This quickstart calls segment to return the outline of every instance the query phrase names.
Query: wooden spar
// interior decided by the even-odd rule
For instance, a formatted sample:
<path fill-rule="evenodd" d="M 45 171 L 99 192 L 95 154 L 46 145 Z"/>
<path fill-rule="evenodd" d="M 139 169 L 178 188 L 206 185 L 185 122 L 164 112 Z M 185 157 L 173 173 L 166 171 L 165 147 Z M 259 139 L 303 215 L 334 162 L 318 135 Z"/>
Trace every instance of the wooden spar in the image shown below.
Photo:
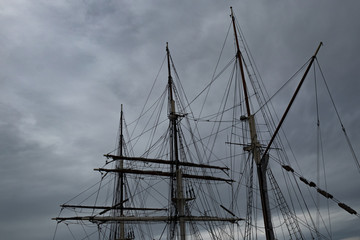
<path fill-rule="evenodd" d="M 255 116 L 251 114 L 247 87 L 242 60 L 242 57 L 239 45 L 238 39 L 235 22 L 235 18 L 233 12 L 232 7 L 230 7 L 231 11 L 231 16 L 236 43 L 237 51 L 237 56 L 240 69 L 243 86 L 243 90 L 245 98 L 246 108 L 248 116 L 248 122 L 250 131 L 251 145 L 250 149 L 253 155 L 253 160 L 255 161 L 257 168 L 257 173 L 260 191 L 261 202 L 264 221 L 266 238 L 268 240 L 274 240 L 275 238 L 271 218 L 271 213 L 270 209 L 268 196 L 267 192 L 266 171 L 268 161 L 260 156 L 260 144 L 257 138 L 257 132 L 255 122 Z"/>
<path fill-rule="evenodd" d="M 177 195 L 176 202 L 178 210 L 178 215 L 180 231 L 180 239 L 186 240 L 186 233 L 185 222 L 183 216 L 185 216 L 185 202 L 183 190 L 183 182 L 182 177 L 183 177 L 181 169 L 179 167 L 176 172 L 176 178 L 177 184 L 176 182 L 177 190 Z"/>
<path fill-rule="evenodd" d="M 230 7 L 231 11 L 231 16 L 233 25 L 233 29 L 235 37 L 237 49 L 237 55 L 239 63 L 240 71 L 241 71 L 241 75 L 244 91 L 246 107 L 248 116 L 250 116 L 251 115 L 249 102 L 248 95 L 247 85 L 245 80 L 245 76 L 242 62 L 242 58 L 238 40 L 236 28 L 235 23 L 235 16 L 234 18 L 232 7 Z"/>
<path fill-rule="evenodd" d="M 119 217 L 111 217 L 87 216 L 79 217 L 81 216 L 77 216 L 75 217 L 60 217 L 52 218 L 52 220 L 63 221 L 71 220 L 76 221 L 92 221 L 107 222 L 111 221 L 116 222 L 122 222 L 120 221 L 129 222 L 167 222 L 176 220 L 172 217 L 166 216 L 159 216 L 137 217 L 133 216 Z M 244 220 L 245 219 L 239 218 L 222 218 L 218 217 L 200 216 L 180 216 L 177 218 L 181 218 L 184 222 L 198 222 L 207 221 L 230 222 L 236 222 Z"/>
<path fill-rule="evenodd" d="M 170 59 L 170 52 L 168 47 L 168 43 L 166 43 L 166 49 L 168 72 L 168 108 L 169 114 L 168 116 L 170 128 L 170 161 L 173 162 L 170 166 L 170 170 L 171 192 L 171 198 L 175 198 L 179 200 L 184 198 L 179 194 L 182 193 L 182 189 L 180 189 L 180 185 L 182 188 L 182 182 L 179 186 L 176 173 L 179 171 L 180 167 L 179 153 L 178 146 L 178 135 L 177 122 L 178 116 L 175 109 L 175 102 L 173 96 L 173 82 L 171 74 Z M 176 231 L 175 227 L 179 218 L 179 213 L 183 211 L 184 206 L 178 203 L 183 201 L 179 201 L 172 202 L 174 209 L 174 215 L 171 210 L 171 216 L 173 220 L 170 225 L 170 238 L 173 239 Z M 185 225 L 183 221 L 179 221 L 180 229 L 180 240 L 185 240 Z"/>
<path fill-rule="evenodd" d="M 60 205 L 60 207 L 67 208 L 76 208 L 93 209 L 103 209 L 107 210 L 114 209 L 118 209 L 118 207 L 102 206 L 95 206 L 77 205 L 72 205 L 62 204 L 64 205 Z M 167 209 L 165 208 L 140 208 L 124 207 L 123 210 L 132 210 L 137 211 L 135 210 L 142 211 L 167 211 Z"/>
<path fill-rule="evenodd" d="M 117 184 L 120 184 L 120 199 L 119 203 L 116 203 L 115 206 L 120 205 L 120 216 L 124 216 L 124 186 L 125 188 L 124 181 L 124 174 L 121 172 L 119 173 L 120 183 Z M 123 156 L 123 106 L 121 103 L 120 130 L 119 149 L 119 156 Z M 124 222 L 120 222 L 120 239 L 125 239 L 125 224 Z M 119 168 L 122 169 L 123 169 L 124 164 L 123 160 L 120 160 L 119 164 Z M 105 210 L 100 213 L 103 214 L 109 210 Z"/>
<path fill-rule="evenodd" d="M 284 121 L 295 99 L 306 77 L 313 63 L 320 48 L 323 44 L 321 41 L 315 53 L 312 57 L 310 62 L 304 74 L 289 103 L 278 125 L 275 131 L 262 156 L 262 158 L 267 154 L 274 140 Z"/>
<path fill-rule="evenodd" d="M 127 169 L 110 169 L 100 168 L 96 168 L 95 171 L 106 172 L 119 172 L 131 174 L 135 174 L 150 175 L 158 176 L 173 177 L 173 174 L 169 172 L 155 171 L 151 170 L 147 170 Z M 216 177 L 204 175 L 183 174 L 182 174 L 183 179 L 184 178 L 197 179 L 209 180 L 220 181 L 229 182 L 233 182 L 235 181 L 231 179 L 227 179 Z"/>
<path fill-rule="evenodd" d="M 224 210 L 230 214 L 235 217 L 236 215 L 228 209 L 222 205 L 219 206 L 224 209 Z"/>
<path fill-rule="evenodd" d="M 108 158 L 112 158 L 114 160 L 125 160 L 136 161 L 152 163 L 166 164 L 170 165 L 171 164 L 175 164 L 175 162 L 168 160 L 147 158 L 135 157 L 119 156 L 107 154 L 106 155 L 103 155 Z M 216 169 L 223 170 L 229 170 L 229 168 L 225 167 L 216 166 L 212 165 L 200 164 L 188 162 L 179 162 L 178 164 L 181 166 L 195 167 L 202 168 Z"/>

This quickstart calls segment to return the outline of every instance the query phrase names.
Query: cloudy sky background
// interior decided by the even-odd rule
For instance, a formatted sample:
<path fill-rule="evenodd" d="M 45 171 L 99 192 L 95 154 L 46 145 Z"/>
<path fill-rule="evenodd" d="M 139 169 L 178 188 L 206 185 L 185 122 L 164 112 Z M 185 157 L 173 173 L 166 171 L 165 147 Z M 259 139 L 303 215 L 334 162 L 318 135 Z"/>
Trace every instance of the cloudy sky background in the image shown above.
<path fill-rule="evenodd" d="M 202 89 L 211 77 L 229 22 L 229 7 L 232 5 L 264 81 L 270 81 L 267 86 L 271 95 L 312 55 L 320 40 L 325 43 L 318 57 L 356 153 L 359 155 L 360 103 L 360 54 L 360 1 L 249 1 L 154 1 L 72 0 L 52 1 L 0 0 L 0 179 L 0 231 L 2 239 L 51 239 L 56 225 L 50 218 L 56 216 L 59 210 L 58 206 L 97 181 L 99 176 L 91 170 L 103 164 L 102 154 L 114 149 L 119 116 L 120 104 L 124 104 L 128 121 L 135 118 L 145 100 L 138 96 L 146 95 L 165 55 L 165 42 L 169 42 L 174 60 L 190 100 Z M 339 183 L 331 192 L 354 208 L 359 206 L 359 176 L 352 159 L 347 159 L 347 168 L 336 166 L 329 170 L 343 185 L 345 180 L 352 182 L 355 189 L 348 189 Z M 349 215 L 349 225 L 355 227 L 351 234 L 343 232 L 343 238 L 360 236 L 359 219 Z M 309 113 L 305 111 L 301 117 L 306 118 Z"/>

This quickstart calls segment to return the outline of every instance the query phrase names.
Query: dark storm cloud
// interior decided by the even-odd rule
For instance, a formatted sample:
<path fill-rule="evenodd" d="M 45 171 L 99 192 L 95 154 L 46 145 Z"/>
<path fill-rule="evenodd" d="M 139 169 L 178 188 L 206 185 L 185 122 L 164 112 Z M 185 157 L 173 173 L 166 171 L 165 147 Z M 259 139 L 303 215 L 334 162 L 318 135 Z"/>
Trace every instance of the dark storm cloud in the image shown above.
<path fill-rule="evenodd" d="M 360 82 L 359 65 L 360 22 L 358 15 L 360 4 L 356 1 L 341 3 L 334 1 L 306 1 L 299 2 L 277 1 L 268 2 L 264 1 L 151 1 L 3 1 L 0 11 L 0 70 L 0 131 L 1 161 L 0 216 L 2 237 L 8 239 L 51 239 L 55 224 L 49 220 L 57 214 L 58 206 L 92 183 L 97 181 L 97 175 L 90 170 L 103 164 L 101 155 L 114 149 L 119 115 L 120 102 L 132 110 L 126 113 L 130 122 L 140 110 L 145 100 L 138 96 L 145 96 L 151 86 L 165 54 L 165 43 L 169 42 L 174 60 L 188 96 L 192 98 L 210 79 L 229 24 L 229 5 L 233 7 L 264 81 L 271 95 L 312 55 L 320 41 L 325 42 L 318 57 L 350 137 L 354 142 L 355 151 L 359 154 L 359 136 L 356 132 L 360 127 L 359 96 Z M 359 195 L 341 185 L 347 178 L 338 172 L 348 171 L 354 176 L 358 176 L 350 155 L 345 155 L 349 163 L 339 165 L 336 161 L 331 162 L 328 170 L 333 177 L 331 191 L 358 207 Z M 302 102 L 294 108 L 301 111 L 303 121 L 293 114 L 285 124 L 292 139 L 296 140 L 299 124 L 311 118 L 310 111 L 305 105 L 311 102 Z M 330 111 L 324 111 L 324 130 L 332 138 L 331 125 L 327 120 L 330 115 Z M 309 83 L 301 91 L 302 96 L 312 95 Z M 343 137 L 330 145 L 333 149 L 345 142 Z M 274 103 L 283 106 L 286 99 L 274 97 Z M 344 234 L 338 229 L 338 236 L 358 236 L 359 232 Z M 333 151 L 338 160 L 344 156 L 340 151 Z M 351 219 L 350 225 L 356 226 L 357 219 Z M 297 146 L 302 144 L 300 136 Z M 279 107 L 279 115 L 284 111 Z M 18 231 L 19 227 L 26 231 Z"/>

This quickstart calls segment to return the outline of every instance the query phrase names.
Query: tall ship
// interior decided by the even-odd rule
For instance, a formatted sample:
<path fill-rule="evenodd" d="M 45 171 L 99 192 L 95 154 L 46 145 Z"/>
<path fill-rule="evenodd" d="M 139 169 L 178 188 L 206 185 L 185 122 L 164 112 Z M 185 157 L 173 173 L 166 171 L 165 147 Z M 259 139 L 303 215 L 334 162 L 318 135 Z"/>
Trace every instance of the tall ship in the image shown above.
<path fill-rule="evenodd" d="M 198 240 L 213 239 L 334 239 L 331 222 L 334 207 L 350 217 L 360 219 L 357 211 L 328 190 L 325 174 L 319 174 L 314 179 L 301 169 L 301 157 L 296 157 L 283 127 L 309 74 L 315 76 L 315 95 L 316 109 L 313 132 L 317 142 L 312 147 L 318 174 L 325 159 L 318 94 L 321 78 L 327 87 L 317 59 L 322 43 L 317 46 L 310 58 L 285 85 L 296 85 L 279 115 L 275 113 L 280 108 L 273 105 L 273 100 L 282 88 L 272 96 L 268 94 L 257 70 L 241 30 L 231 9 L 229 28 L 212 78 L 199 93 L 190 100 L 185 93 L 175 66 L 168 44 L 159 72 L 166 72 L 166 77 L 157 76 L 148 96 L 144 96 L 145 104 L 137 119 L 127 122 L 126 113 L 132 107 L 121 106 L 118 136 L 115 149 L 105 154 L 105 165 L 95 169 L 100 175 L 100 181 L 62 205 L 59 215 L 53 219 L 57 224 L 53 239 L 64 236 L 68 239 L 96 239 L 119 240 L 144 239 Z M 360 174 L 359 162 L 336 107 L 333 105 L 340 128 L 356 167 Z M 231 51 L 226 50 L 227 45 L 232 45 Z M 293 129 L 300 132 L 305 129 Z"/>

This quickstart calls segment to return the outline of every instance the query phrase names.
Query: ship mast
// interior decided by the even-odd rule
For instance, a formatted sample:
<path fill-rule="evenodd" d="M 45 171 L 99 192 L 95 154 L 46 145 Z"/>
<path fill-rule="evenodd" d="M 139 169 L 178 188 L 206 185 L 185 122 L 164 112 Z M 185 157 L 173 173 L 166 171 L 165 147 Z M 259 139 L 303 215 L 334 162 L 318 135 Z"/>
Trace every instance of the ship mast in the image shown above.
<path fill-rule="evenodd" d="M 118 150 L 117 152 L 118 160 L 116 163 L 116 169 L 120 171 L 117 172 L 117 178 L 115 183 L 116 185 L 113 202 L 113 206 L 117 207 L 113 210 L 114 214 L 114 217 L 124 217 L 124 197 L 125 191 L 124 186 L 125 188 L 124 182 L 125 174 L 122 170 L 124 169 L 123 149 L 124 145 L 123 128 L 123 105 L 121 104 L 120 120 L 119 137 Z M 117 240 L 126 240 L 125 235 L 125 225 L 124 221 L 119 221 L 118 223 L 114 223 L 114 235 L 109 237 L 112 239 Z"/>
<path fill-rule="evenodd" d="M 61 208 L 84 209 L 96 209 L 100 211 L 95 214 L 78 216 L 62 217 L 52 218 L 58 222 L 67 221 L 87 221 L 92 223 L 111 224 L 110 240 L 127 240 L 134 239 L 135 236 L 133 232 L 125 233 L 125 225 L 154 222 L 152 223 L 166 222 L 170 227 L 168 239 L 172 239 L 186 240 L 186 223 L 205 222 L 227 222 L 234 223 L 243 219 L 234 216 L 230 217 L 206 216 L 193 216 L 189 213 L 185 214 L 185 201 L 195 200 L 195 198 L 184 198 L 184 192 L 183 179 L 193 179 L 231 183 L 232 179 L 218 177 L 212 175 L 183 173 L 182 168 L 216 169 L 224 171 L 230 170 L 226 167 L 216 166 L 192 162 L 180 161 L 179 150 L 181 149 L 179 145 L 180 133 L 179 119 L 185 116 L 176 112 L 174 96 L 176 92 L 171 74 L 171 58 L 168 46 L 166 46 L 168 65 L 168 111 L 170 138 L 170 159 L 149 158 L 124 156 L 123 150 L 125 145 L 123 133 L 123 110 L 121 106 L 119 147 L 116 155 L 106 154 L 105 157 L 116 162 L 115 168 L 101 168 L 93 169 L 96 171 L 116 174 L 115 191 L 112 206 L 78 205 L 62 204 Z M 124 204 L 128 199 L 125 195 L 125 175 L 130 175 L 157 176 L 169 178 L 171 186 L 170 197 L 170 209 L 165 208 L 131 207 L 125 207 Z M 139 169 L 136 165 L 125 167 L 123 161 L 127 161 L 150 164 L 158 164 L 164 166 L 169 166 L 170 171 L 162 171 L 151 169 Z M 154 215 L 142 214 L 128 215 L 127 211 L 143 212 L 146 211 L 157 212 L 170 210 L 169 215 Z M 107 214 L 111 211 L 111 214 Z"/>
<path fill-rule="evenodd" d="M 119 171 L 120 189 L 120 202 L 115 204 L 120 204 L 120 216 L 123 217 L 124 215 L 124 173 L 120 172 Z M 123 105 L 121 104 L 120 124 L 120 133 L 119 146 L 119 150 L 118 155 L 121 157 L 123 157 Z M 120 238 L 121 240 L 125 240 L 125 225 L 123 221 L 121 221 L 120 224 Z M 123 169 L 123 162 L 124 162 L 121 158 L 119 161 L 119 169 Z"/>
<path fill-rule="evenodd" d="M 182 173 L 180 168 L 179 161 L 178 143 L 177 139 L 178 137 L 177 122 L 179 115 L 176 114 L 175 109 L 175 102 L 173 98 L 173 82 L 171 73 L 170 58 L 170 53 L 167 42 L 166 47 L 167 58 L 168 72 L 168 89 L 169 109 L 169 113 L 168 117 L 170 122 L 170 161 L 172 161 L 171 168 L 171 172 L 173 176 L 171 178 L 171 200 L 175 211 L 173 216 L 175 221 L 171 222 L 170 239 L 174 238 L 176 224 L 179 220 L 180 230 L 180 239 L 185 240 L 185 231 L 186 233 L 184 218 L 184 199 L 183 194 Z"/>
<path fill-rule="evenodd" d="M 251 114 L 247 86 L 245 79 L 244 69 L 242 61 L 242 55 L 239 46 L 235 22 L 235 18 L 231 6 L 231 15 L 234 33 L 236 42 L 237 52 L 236 56 L 238 60 L 243 87 L 244 94 L 247 114 L 247 118 L 249 126 L 250 131 L 251 143 L 251 151 L 255 162 L 257 167 L 258 178 L 262 208 L 264 222 L 265 228 L 266 240 L 274 240 L 274 233 L 271 219 L 271 215 L 267 190 L 266 170 L 268 162 L 268 157 L 261 158 L 261 153 L 260 144 L 257 138 L 257 132 L 256 128 L 254 115 Z"/>
<path fill-rule="evenodd" d="M 269 240 L 275 240 L 271 216 L 267 186 L 267 181 L 266 174 L 269 157 L 268 152 L 284 121 L 310 69 L 322 44 L 322 41 L 316 50 L 315 54 L 313 55 L 307 68 L 288 105 L 275 131 L 272 135 L 271 139 L 263 151 L 257 137 L 257 132 L 255 122 L 254 114 L 251 114 L 251 109 L 250 111 L 248 92 L 247 88 L 242 60 L 242 55 L 239 46 L 235 22 L 235 18 L 231 7 L 231 15 L 233 28 L 236 42 L 237 52 L 236 56 L 240 67 L 241 78 L 242 80 L 247 114 L 247 118 L 249 126 L 250 131 L 251 143 L 249 150 L 252 153 L 255 164 L 256 163 L 261 202 L 264 222 L 266 239 Z"/>

